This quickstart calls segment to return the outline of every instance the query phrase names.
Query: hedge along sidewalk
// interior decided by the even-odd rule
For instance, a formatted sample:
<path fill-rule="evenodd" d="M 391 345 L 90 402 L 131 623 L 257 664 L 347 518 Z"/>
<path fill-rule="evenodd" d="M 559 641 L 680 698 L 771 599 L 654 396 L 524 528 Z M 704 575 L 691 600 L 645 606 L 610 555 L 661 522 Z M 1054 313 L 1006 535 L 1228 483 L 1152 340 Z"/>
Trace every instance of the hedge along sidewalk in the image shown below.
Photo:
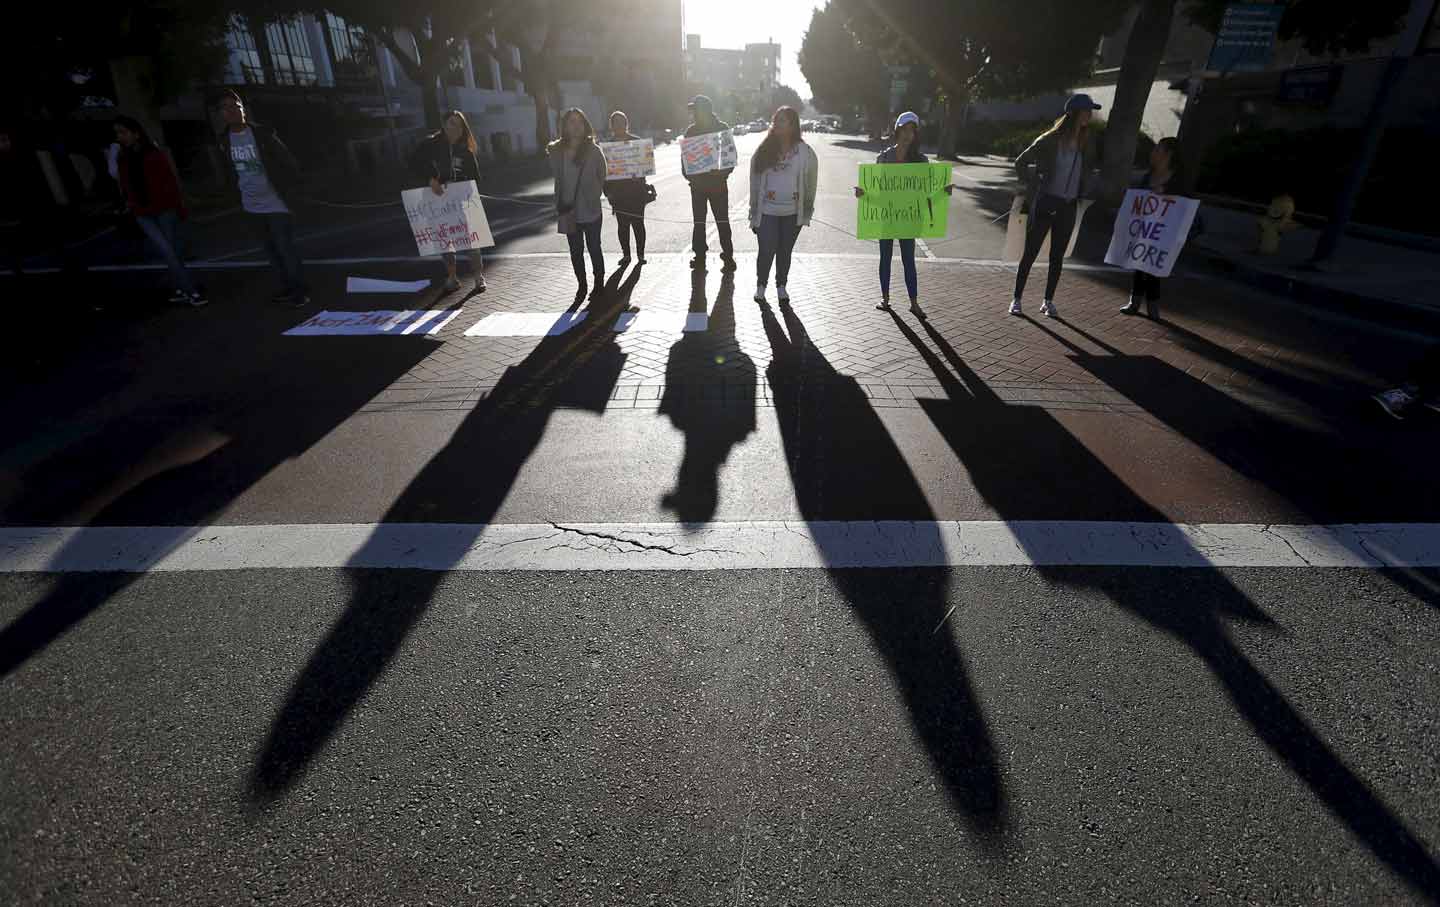
<path fill-rule="evenodd" d="M 1257 212 L 1205 201 L 1200 212 L 1205 229 L 1189 241 L 1189 264 L 1203 264 L 1267 291 L 1367 319 L 1440 335 L 1440 241 L 1414 236 L 1414 243 L 1403 245 L 1347 234 L 1335 258 L 1321 271 L 1307 265 L 1321 230 L 1303 225 L 1282 236 L 1279 252 L 1271 257 L 1257 253 Z"/>

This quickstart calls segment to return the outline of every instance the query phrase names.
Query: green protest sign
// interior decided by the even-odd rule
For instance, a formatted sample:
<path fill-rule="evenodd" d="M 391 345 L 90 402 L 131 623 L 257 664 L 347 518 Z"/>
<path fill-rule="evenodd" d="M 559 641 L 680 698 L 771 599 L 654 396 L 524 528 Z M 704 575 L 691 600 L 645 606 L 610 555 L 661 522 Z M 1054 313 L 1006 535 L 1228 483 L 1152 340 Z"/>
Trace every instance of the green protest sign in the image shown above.
<path fill-rule="evenodd" d="M 857 201 L 857 237 L 866 240 L 909 238 L 943 238 L 946 233 L 949 195 L 943 189 L 950 183 L 951 165 L 942 163 L 912 163 L 908 164 L 861 164 L 859 184 L 864 194 Z"/>

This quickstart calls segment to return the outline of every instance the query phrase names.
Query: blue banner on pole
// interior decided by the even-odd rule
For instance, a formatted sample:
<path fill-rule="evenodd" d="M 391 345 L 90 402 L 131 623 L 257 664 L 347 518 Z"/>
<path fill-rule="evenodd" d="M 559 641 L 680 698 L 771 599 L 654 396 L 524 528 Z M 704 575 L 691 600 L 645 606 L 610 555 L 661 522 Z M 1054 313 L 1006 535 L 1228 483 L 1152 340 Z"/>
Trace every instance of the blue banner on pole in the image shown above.
<path fill-rule="evenodd" d="M 1273 54 L 1278 29 L 1285 10 L 1284 3 L 1243 3 L 1227 5 L 1206 66 L 1206 70 L 1224 72 L 1249 71 L 1263 71 L 1269 67 Z"/>

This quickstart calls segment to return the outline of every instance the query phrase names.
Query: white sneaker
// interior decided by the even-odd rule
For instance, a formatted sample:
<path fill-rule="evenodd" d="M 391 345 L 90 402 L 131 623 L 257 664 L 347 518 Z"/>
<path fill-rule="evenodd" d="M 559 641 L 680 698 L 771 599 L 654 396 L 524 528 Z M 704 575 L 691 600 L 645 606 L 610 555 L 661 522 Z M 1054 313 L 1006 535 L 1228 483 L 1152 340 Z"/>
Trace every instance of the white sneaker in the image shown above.
<path fill-rule="evenodd" d="M 1015 296 L 1009 308 L 1009 314 L 1012 315 L 1018 316 L 1022 314 L 1021 298 Z"/>
<path fill-rule="evenodd" d="M 1374 394 L 1373 399 L 1391 416 L 1398 420 L 1402 420 L 1412 412 L 1418 401 L 1414 396 L 1401 387 Z"/>
<path fill-rule="evenodd" d="M 1053 318 L 1058 318 L 1058 312 L 1052 300 L 1047 299 L 1042 302 L 1040 311 L 1042 315 Z"/>
<path fill-rule="evenodd" d="M 777 284 L 776 292 L 778 301 L 782 304 L 787 304 L 790 300 L 785 284 Z"/>
<path fill-rule="evenodd" d="M 875 309 L 882 311 L 890 311 L 890 301 L 888 295 L 885 295 L 880 302 L 876 304 Z"/>

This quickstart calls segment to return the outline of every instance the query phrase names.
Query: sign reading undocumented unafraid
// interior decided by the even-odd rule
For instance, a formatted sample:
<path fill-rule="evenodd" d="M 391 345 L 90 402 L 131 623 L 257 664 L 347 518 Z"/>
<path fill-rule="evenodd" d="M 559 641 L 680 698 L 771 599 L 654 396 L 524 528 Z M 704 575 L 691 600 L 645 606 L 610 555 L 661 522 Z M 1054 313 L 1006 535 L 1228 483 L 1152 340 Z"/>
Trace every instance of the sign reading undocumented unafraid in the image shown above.
<path fill-rule="evenodd" d="M 907 164 L 860 164 L 859 186 L 864 192 L 857 200 L 857 235 L 859 239 L 940 238 L 946 235 L 949 195 L 944 191 L 951 179 L 951 165 L 942 163 L 911 163 Z"/>
<path fill-rule="evenodd" d="M 402 199 L 420 255 L 430 255 L 490 247 L 495 245 L 476 183 L 472 180 L 445 185 L 440 196 L 427 187 L 402 191 Z"/>

